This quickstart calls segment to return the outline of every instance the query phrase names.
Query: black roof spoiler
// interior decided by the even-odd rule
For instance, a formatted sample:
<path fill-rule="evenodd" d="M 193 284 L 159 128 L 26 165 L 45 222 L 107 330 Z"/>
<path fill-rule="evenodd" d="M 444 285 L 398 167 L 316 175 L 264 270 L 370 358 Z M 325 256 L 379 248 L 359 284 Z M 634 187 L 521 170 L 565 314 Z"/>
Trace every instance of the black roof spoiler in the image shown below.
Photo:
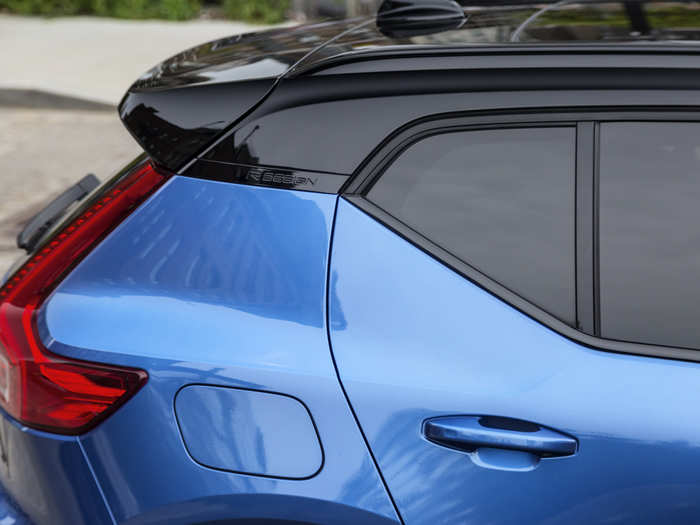
<path fill-rule="evenodd" d="M 176 171 L 213 140 L 231 124 L 240 118 L 265 97 L 275 84 L 275 78 L 239 82 L 231 82 L 209 85 L 153 90 L 129 90 L 119 106 L 120 116 L 124 124 L 135 139 L 154 161 L 172 171 Z"/>
<path fill-rule="evenodd" d="M 155 162 L 172 171 L 177 171 L 226 130 L 250 112 L 265 99 L 284 75 L 303 59 L 354 24 L 350 21 L 278 29 L 236 36 L 210 42 L 185 51 L 157 65 L 134 83 L 126 93 L 119 106 L 120 117 L 129 131 L 146 152 Z"/>

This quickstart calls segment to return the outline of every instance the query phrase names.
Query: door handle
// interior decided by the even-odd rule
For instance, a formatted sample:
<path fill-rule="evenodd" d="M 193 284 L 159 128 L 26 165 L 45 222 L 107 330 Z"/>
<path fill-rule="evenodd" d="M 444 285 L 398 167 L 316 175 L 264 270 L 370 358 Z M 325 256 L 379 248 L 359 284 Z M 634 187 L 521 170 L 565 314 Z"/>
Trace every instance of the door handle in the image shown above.
<path fill-rule="evenodd" d="M 429 419 L 423 422 L 423 433 L 426 439 L 434 443 L 465 452 L 473 452 L 482 447 L 522 451 L 541 457 L 558 457 L 571 455 L 576 452 L 578 444 L 575 438 L 537 424 L 516 419 L 494 416 L 449 416 Z"/>

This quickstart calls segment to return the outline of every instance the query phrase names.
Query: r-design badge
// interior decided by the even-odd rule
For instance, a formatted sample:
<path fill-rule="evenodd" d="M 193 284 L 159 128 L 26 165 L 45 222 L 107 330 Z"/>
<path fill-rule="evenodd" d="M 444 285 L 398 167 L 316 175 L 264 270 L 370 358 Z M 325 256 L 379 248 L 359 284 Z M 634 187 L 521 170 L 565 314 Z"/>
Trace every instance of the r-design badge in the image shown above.
<path fill-rule="evenodd" d="M 245 176 L 247 181 L 259 184 L 278 185 L 289 187 L 302 186 L 315 186 L 319 178 L 314 178 L 305 176 L 301 176 L 291 173 L 259 168 L 250 168 Z"/>

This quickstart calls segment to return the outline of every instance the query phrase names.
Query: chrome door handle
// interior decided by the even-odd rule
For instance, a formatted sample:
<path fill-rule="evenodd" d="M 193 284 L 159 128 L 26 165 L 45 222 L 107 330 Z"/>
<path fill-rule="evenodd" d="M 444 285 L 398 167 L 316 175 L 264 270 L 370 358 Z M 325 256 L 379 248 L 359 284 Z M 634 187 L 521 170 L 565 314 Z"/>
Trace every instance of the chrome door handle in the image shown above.
<path fill-rule="evenodd" d="M 577 440 L 570 436 L 534 423 L 516 419 L 494 416 L 447 416 L 429 419 L 423 422 L 423 433 L 426 439 L 434 443 L 466 452 L 472 452 L 483 447 L 524 451 L 540 457 L 556 457 L 572 455 L 576 452 L 578 445 Z"/>

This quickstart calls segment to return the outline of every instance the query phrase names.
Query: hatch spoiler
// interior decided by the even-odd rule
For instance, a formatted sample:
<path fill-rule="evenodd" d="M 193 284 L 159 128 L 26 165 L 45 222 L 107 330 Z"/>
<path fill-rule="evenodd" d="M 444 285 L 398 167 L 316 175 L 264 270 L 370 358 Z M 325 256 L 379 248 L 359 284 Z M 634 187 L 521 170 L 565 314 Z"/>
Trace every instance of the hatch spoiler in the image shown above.
<path fill-rule="evenodd" d="M 172 171 L 176 171 L 213 140 L 231 124 L 262 100 L 275 84 L 275 78 L 257 80 L 220 83 L 202 86 L 198 85 L 177 88 L 150 90 L 129 89 L 119 107 L 120 116 L 125 126 L 140 145 L 154 161 Z"/>
<path fill-rule="evenodd" d="M 296 64 L 353 25 L 348 22 L 332 22 L 252 33 L 213 41 L 187 50 L 159 64 L 144 75 L 131 86 L 119 105 L 119 114 L 125 126 L 150 157 L 159 164 L 172 171 L 176 171 L 210 144 L 223 132 L 261 103 L 274 88 L 280 78 Z"/>

